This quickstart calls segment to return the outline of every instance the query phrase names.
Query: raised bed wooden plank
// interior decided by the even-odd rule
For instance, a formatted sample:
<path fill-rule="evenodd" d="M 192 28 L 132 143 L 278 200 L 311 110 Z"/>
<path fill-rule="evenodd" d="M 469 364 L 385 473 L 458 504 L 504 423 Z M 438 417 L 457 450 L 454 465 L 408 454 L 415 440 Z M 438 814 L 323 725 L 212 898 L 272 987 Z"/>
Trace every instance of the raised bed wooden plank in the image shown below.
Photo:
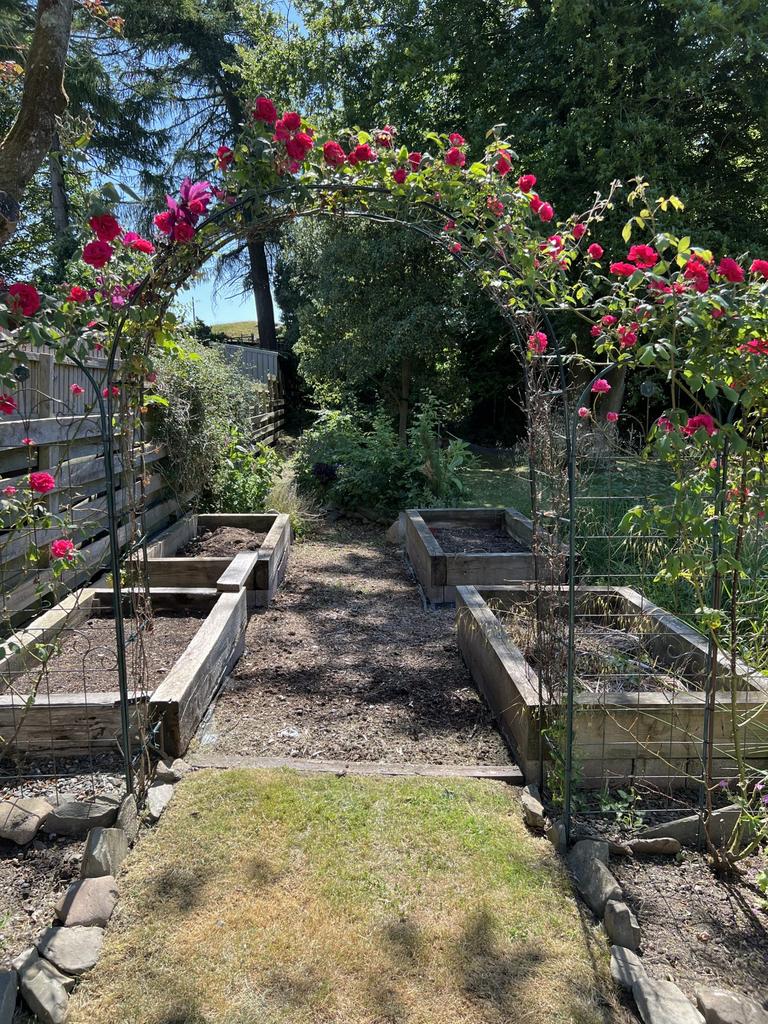
<path fill-rule="evenodd" d="M 246 591 L 241 590 L 236 593 L 224 593 L 220 595 L 209 615 L 184 652 L 150 699 L 150 710 L 154 719 L 162 722 L 162 746 L 171 757 L 183 755 L 217 690 L 244 650 L 244 634 L 247 621 Z"/>
<path fill-rule="evenodd" d="M 34 703 L 29 707 L 23 707 L 21 696 L 0 695 L 0 761 L 10 744 L 9 753 L 41 757 L 51 754 L 77 756 L 116 748 L 120 745 L 122 733 L 119 693 L 92 693 L 85 702 L 82 694 L 38 694 Z M 134 743 L 138 738 L 138 724 L 145 699 L 131 700 L 131 710 Z"/>
<path fill-rule="evenodd" d="M 255 568 L 253 603 L 264 607 L 270 604 L 278 587 L 284 576 L 292 539 L 292 530 L 289 516 L 285 514 L 277 514 L 258 552 L 258 558 Z"/>
<path fill-rule="evenodd" d="M 215 590 L 220 576 L 232 563 L 228 557 L 209 557 L 202 559 L 179 557 L 148 558 L 147 563 L 150 585 L 156 587 L 182 588 L 187 587 L 211 587 Z"/>
<path fill-rule="evenodd" d="M 198 769 L 212 768 L 219 769 L 244 768 L 268 769 L 287 768 L 303 773 L 318 773 L 339 775 L 386 776 L 440 778 L 473 778 L 503 781 L 518 785 L 523 785 L 522 771 L 515 765 L 432 765 L 428 764 L 343 761 L 300 760 L 287 757 L 206 755 L 197 754 L 188 760 L 192 767 Z"/>

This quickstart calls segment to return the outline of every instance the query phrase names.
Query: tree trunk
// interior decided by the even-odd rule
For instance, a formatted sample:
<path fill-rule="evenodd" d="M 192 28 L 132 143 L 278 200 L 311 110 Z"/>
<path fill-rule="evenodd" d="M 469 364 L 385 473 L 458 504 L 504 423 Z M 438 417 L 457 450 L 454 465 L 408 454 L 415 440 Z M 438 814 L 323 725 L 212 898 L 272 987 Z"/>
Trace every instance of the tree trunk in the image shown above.
<path fill-rule="evenodd" d="M 264 349 L 277 350 L 277 344 L 274 315 L 265 245 L 262 239 L 248 239 L 248 249 L 251 271 L 251 280 L 255 300 L 260 344 Z"/>
<path fill-rule="evenodd" d="M 58 133 L 55 132 L 51 150 L 48 157 L 52 212 L 55 231 L 59 243 L 63 245 L 67 237 L 70 224 L 69 208 L 63 171 L 61 147 Z"/>
<path fill-rule="evenodd" d="M 63 82 L 64 70 L 69 44 L 74 0 L 38 0 L 33 35 L 27 59 L 24 89 L 20 109 L 7 135 L 0 145 L 0 246 L 12 235 L 18 221 L 21 201 L 26 188 L 49 153 L 56 129 L 56 119 L 66 108 L 68 101 Z"/>
<path fill-rule="evenodd" d="M 411 357 L 407 356 L 403 358 L 401 365 L 401 382 L 400 395 L 398 403 L 399 411 L 399 439 L 404 445 L 406 442 L 410 408 L 410 397 L 412 373 L 412 362 Z"/>

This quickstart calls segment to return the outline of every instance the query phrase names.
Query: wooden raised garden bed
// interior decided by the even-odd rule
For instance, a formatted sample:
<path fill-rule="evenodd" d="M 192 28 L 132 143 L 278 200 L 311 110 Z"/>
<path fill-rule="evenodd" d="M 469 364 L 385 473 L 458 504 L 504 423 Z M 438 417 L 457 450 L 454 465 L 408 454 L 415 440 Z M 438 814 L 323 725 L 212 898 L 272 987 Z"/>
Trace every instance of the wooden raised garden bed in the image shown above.
<path fill-rule="evenodd" d="M 512 508 L 457 508 L 408 510 L 405 514 L 405 538 L 407 555 L 428 601 L 434 605 L 453 604 L 456 599 L 456 588 L 461 585 L 472 584 L 493 586 L 532 580 L 534 576 L 534 559 L 531 549 L 533 527 L 531 521 Z"/>
<path fill-rule="evenodd" d="M 192 514 L 175 523 L 160 534 L 148 547 L 150 578 L 151 585 L 174 587 L 214 587 L 220 592 L 237 592 L 241 587 L 247 591 L 247 607 L 265 607 L 271 602 L 285 574 L 292 538 L 290 519 L 286 514 Z"/>
<path fill-rule="evenodd" d="M 0 645 L 0 757 L 65 755 L 74 756 L 120 747 L 122 738 L 111 589 L 94 586 L 72 594 Z M 149 673 L 145 693 L 130 695 L 135 742 L 141 722 L 149 715 L 162 723 L 163 740 L 170 755 L 182 755 L 219 685 L 242 652 L 247 614 L 245 592 L 219 593 L 213 587 L 181 591 L 174 588 L 150 588 L 153 612 L 152 629 L 143 635 Z M 57 647 L 42 674 L 34 646 L 57 642 Z M 130 639 L 126 647 L 129 675 L 132 656 Z M 128 638 L 135 630 L 131 619 L 125 623 Z"/>
<path fill-rule="evenodd" d="M 574 721 L 574 758 L 580 786 L 593 788 L 643 779 L 663 788 L 681 787 L 701 776 L 705 712 L 704 689 L 707 672 L 707 645 L 700 633 L 627 587 L 584 587 L 577 590 L 576 665 L 577 686 Z M 534 594 L 531 587 L 463 587 L 457 590 L 457 627 L 460 650 L 475 682 L 488 703 L 527 780 L 537 780 L 541 731 L 562 709 L 548 699 L 536 670 L 536 646 L 532 626 Z M 768 769 L 768 680 L 738 661 L 739 689 L 737 700 L 741 744 L 748 762 L 760 770 Z M 719 683 L 714 712 L 714 767 L 719 778 L 736 775 L 731 724 L 730 668 L 722 655 L 717 670 Z M 539 599 L 554 602 L 553 614 L 544 620 L 558 623 L 561 675 L 557 689 L 565 692 L 566 672 L 568 587 L 542 592 Z M 553 649 L 546 638 L 541 652 Z"/>

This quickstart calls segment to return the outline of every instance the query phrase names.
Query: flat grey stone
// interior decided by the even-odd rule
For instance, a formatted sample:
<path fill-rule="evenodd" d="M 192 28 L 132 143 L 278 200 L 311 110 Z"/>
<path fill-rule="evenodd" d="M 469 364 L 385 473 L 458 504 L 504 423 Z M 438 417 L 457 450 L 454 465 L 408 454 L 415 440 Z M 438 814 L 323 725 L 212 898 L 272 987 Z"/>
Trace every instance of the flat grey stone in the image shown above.
<path fill-rule="evenodd" d="M 41 936 L 37 943 L 38 953 L 62 971 L 68 974 L 78 976 L 94 966 L 101 951 L 104 935 L 104 929 L 96 927 L 62 927 L 50 927 Z"/>
<path fill-rule="evenodd" d="M 642 1020 L 646 1024 L 704 1024 L 704 1018 L 689 1001 L 681 990 L 672 982 L 643 977 L 634 982 L 632 989 L 633 996 Z"/>
<path fill-rule="evenodd" d="M 20 846 L 25 845 L 32 841 L 48 816 L 53 810 L 53 806 L 46 800 L 42 798 L 20 798 L 0 801 L 0 839 L 10 841 Z"/>
<path fill-rule="evenodd" d="M 125 832 L 127 840 L 130 846 L 135 842 L 139 831 L 139 825 L 138 808 L 136 798 L 133 794 L 128 794 L 122 801 L 115 823 L 115 827 L 120 828 Z"/>
<path fill-rule="evenodd" d="M 576 844 L 568 856 L 567 863 L 573 875 L 577 889 L 587 904 L 598 917 L 602 918 L 608 900 L 621 901 L 622 891 L 619 884 L 606 866 L 608 855 L 608 844 L 604 842 L 583 840 Z"/>
<path fill-rule="evenodd" d="M 531 828 L 540 831 L 546 831 L 547 827 L 547 821 L 544 807 L 540 799 L 539 791 L 537 787 L 532 785 L 526 785 L 522 791 L 521 800 L 526 824 Z"/>
<path fill-rule="evenodd" d="M 173 795 L 174 789 L 173 785 L 166 783 L 154 783 L 149 789 L 147 794 L 146 807 L 150 817 L 154 821 L 160 820 L 159 819 Z"/>
<path fill-rule="evenodd" d="M 639 957 L 630 949 L 614 944 L 611 948 L 611 955 L 610 968 L 612 977 L 615 983 L 627 991 L 631 991 L 635 982 L 646 975 L 645 969 Z"/>
<path fill-rule="evenodd" d="M 12 1024 L 16 1003 L 18 984 L 18 976 L 16 970 L 0 970 L 0 1024 Z"/>
<path fill-rule="evenodd" d="M 116 875 L 119 868 L 128 853 L 128 842 L 125 832 L 119 828 L 94 828 L 89 831 L 81 866 L 81 878 L 92 878 Z"/>
<path fill-rule="evenodd" d="M 181 758 L 177 758 L 172 761 L 166 760 L 162 760 L 157 763 L 154 780 L 155 782 L 173 784 L 178 782 L 190 769 L 189 764 Z"/>
<path fill-rule="evenodd" d="M 606 902 L 603 923 L 609 938 L 613 944 L 634 951 L 639 948 L 641 941 L 641 931 L 636 918 L 627 904 L 613 900 Z"/>
<path fill-rule="evenodd" d="M 38 957 L 37 961 L 26 968 L 20 975 L 20 989 L 22 997 L 37 1018 L 45 1024 L 64 1024 L 68 1008 L 68 992 L 74 984 L 74 979 L 65 977 L 50 963 Z"/>
<path fill-rule="evenodd" d="M 114 824 L 118 811 L 118 803 L 104 796 L 90 801 L 68 800 L 58 805 L 48 816 L 43 826 L 43 831 L 50 834 L 79 836 L 84 835 L 93 827 L 109 827 Z"/>
<path fill-rule="evenodd" d="M 39 955 L 35 946 L 31 946 L 26 948 L 13 959 L 11 965 L 12 969 L 16 971 L 20 975 L 27 969 L 37 963 L 39 959 Z"/>
<path fill-rule="evenodd" d="M 683 844 L 696 844 L 699 834 L 699 815 L 695 814 L 660 825 L 644 829 L 639 838 L 665 838 L 669 837 L 677 839 Z M 739 818 L 741 811 L 738 805 L 730 805 L 713 813 L 710 825 L 710 834 L 715 845 L 720 845 L 729 838 Z M 701 827 L 703 836 L 703 824 Z"/>
<path fill-rule="evenodd" d="M 631 841 L 628 844 L 633 854 L 638 855 L 676 855 L 681 852 L 682 847 L 679 839 L 667 836 L 658 836 L 660 837 L 642 838 L 638 838 Z"/>
<path fill-rule="evenodd" d="M 66 926 L 90 926 L 105 927 L 114 911 L 118 896 L 118 891 L 113 876 L 105 876 L 96 878 L 87 878 L 72 884 L 56 905 L 55 912 L 58 919 Z"/>
<path fill-rule="evenodd" d="M 565 827 L 562 821 L 558 819 L 551 824 L 547 830 L 546 835 L 552 845 L 559 854 L 564 854 L 567 849 L 567 844 Z"/>
<path fill-rule="evenodd" d="M 697 1004 L 707 1024 L 768 1024 L 768 1013 L 755 1001 L 748 998 L 723 989 L 711 988 L 703 988 L 696 991 Z"/>

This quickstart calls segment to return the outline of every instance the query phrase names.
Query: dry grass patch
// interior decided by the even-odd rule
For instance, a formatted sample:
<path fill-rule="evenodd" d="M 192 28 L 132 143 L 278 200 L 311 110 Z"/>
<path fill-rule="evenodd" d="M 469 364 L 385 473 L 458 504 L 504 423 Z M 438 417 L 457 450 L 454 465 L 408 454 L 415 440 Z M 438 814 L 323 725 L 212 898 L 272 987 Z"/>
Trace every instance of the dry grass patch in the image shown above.
<path fill-rule="evenodd" d="M 583 925 L 565 877 L 547 843 L 526 833 L 513 792 L 502 784 L 476 781 L 316 777 L 287 772 L 238 771 L 196 773 L 182 782 L 160 826 L 133 853 L 120 883 L 121 899 L 101 960 L 72 1001 L 69 1024 L 409 1024 L 590 1024 L 609 1020 L 604 950 Z"/>

